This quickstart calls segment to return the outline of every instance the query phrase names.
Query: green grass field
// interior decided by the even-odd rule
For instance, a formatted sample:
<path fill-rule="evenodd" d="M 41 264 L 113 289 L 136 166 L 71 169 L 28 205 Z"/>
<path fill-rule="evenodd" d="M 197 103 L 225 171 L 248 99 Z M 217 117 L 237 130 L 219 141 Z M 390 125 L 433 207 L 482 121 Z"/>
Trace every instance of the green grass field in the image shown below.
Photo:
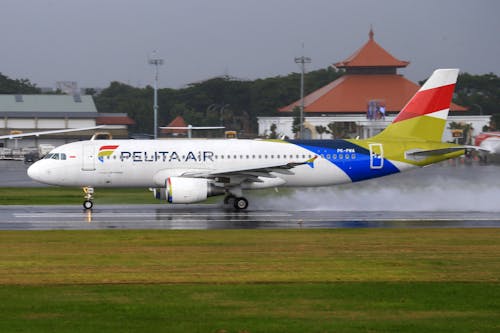
<path fill-rule="evenodd" d="M 368 229 L 300 230 L 253 230 L 151 231 L 129 230 L 75 231 L 0 231 L 0 332 L 317 332 L 498 332 L 500 327 L 500 232 L 496 229 Z"/>
<path fill-rule="evenodd" d="M 46 205 L 61 204 L 82 205 L 84 193 L 81 188 L 53 187 L 21 188 L 0 188 L 0 205 Z M 98 188 L 95 195 L 96 202 L 103 204 L 118 204 L 125 203 L 146 204 L 157 203 L 161 204 L 162 202 L 153 198 L 153 194 L 145 188 L 104 189 Z"/>

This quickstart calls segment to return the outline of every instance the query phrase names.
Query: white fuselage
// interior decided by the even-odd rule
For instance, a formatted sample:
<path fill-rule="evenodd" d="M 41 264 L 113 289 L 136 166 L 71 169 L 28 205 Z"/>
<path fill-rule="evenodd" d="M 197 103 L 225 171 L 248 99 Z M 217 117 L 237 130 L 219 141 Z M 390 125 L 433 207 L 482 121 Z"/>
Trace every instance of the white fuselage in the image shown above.
<path fill-rule="evenodd" d="M 203 173 L 219 173 L 230 174 L 243 170 L 270 168 L 289 163 L 301 163 L 317 156 L 313 163 L 296 166 L 288 172 L 276 173 L 270 172 L 273 177 L 265 178 L 262 182 L 242 183 L 243 188 L 259 188 L 279 186 L 315 186 L 339 184 L 353 181 L 345 171 L 355 168 L 369 168 L 370 158 L 353 149 L 348 149 L 341 147 L 328 151 L 312 151 L 296 144 L 281 141 L 249 140 L 192 139 L 186 140 L 105 140 L 85 141 L 66 144 L 55 149 L 44 159 L 37 162 L 29 168 L 28 172 L 31 178 L 47 184 L 67 186 L 111 187 L 164 187 L 166 178 L 181 176 L 198 172 Z"/>

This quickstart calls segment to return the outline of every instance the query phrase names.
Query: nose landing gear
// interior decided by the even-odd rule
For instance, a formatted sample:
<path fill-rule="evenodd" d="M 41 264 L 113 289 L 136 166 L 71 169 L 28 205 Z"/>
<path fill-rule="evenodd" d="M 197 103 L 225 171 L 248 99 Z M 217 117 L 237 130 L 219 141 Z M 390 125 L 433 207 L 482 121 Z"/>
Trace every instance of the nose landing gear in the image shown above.
<path fill-rule="evenodd" d="M 83 187 L 84 196 L 85 200 L 83 203 L 83 208 L 86 210 L 92 209 L 93 205 L 93 197 L 94 191 L 93 187 Z"/>

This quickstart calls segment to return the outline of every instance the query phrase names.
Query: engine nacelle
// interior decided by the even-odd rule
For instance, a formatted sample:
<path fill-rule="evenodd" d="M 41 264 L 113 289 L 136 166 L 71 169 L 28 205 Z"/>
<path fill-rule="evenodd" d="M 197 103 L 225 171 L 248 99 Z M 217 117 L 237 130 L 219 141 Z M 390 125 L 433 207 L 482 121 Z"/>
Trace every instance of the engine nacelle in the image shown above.
<path fill-rule="evenodd" d="M 153 189 L 155 198 L 162 200 L 166 200 L 171 203 L 194 203 L 206 200 L 208 196 L 220 195 L 225 193 L 224 189 L 215 186 L 206 179 L 200 178 L 168 177 L 166 181 L 166 188 L 157 188 Z"/>

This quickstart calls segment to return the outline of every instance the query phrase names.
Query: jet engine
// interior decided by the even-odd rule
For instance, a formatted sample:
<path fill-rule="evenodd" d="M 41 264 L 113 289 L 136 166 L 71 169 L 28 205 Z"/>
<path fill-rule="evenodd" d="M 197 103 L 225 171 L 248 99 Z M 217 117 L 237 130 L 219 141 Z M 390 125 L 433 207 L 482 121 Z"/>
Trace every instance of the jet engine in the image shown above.
<path fill-rule="evenodd" d="M 156 188 L 152 190 L 156 199 L 166 200 L 170 203 L 192 203 L 204 201 L 210 196 L 221 195 L 225 193 L 224 188 L 217 187 L 208 180 L 203 178 L 168 177 L 166 181 L 166 188 Z"/>

